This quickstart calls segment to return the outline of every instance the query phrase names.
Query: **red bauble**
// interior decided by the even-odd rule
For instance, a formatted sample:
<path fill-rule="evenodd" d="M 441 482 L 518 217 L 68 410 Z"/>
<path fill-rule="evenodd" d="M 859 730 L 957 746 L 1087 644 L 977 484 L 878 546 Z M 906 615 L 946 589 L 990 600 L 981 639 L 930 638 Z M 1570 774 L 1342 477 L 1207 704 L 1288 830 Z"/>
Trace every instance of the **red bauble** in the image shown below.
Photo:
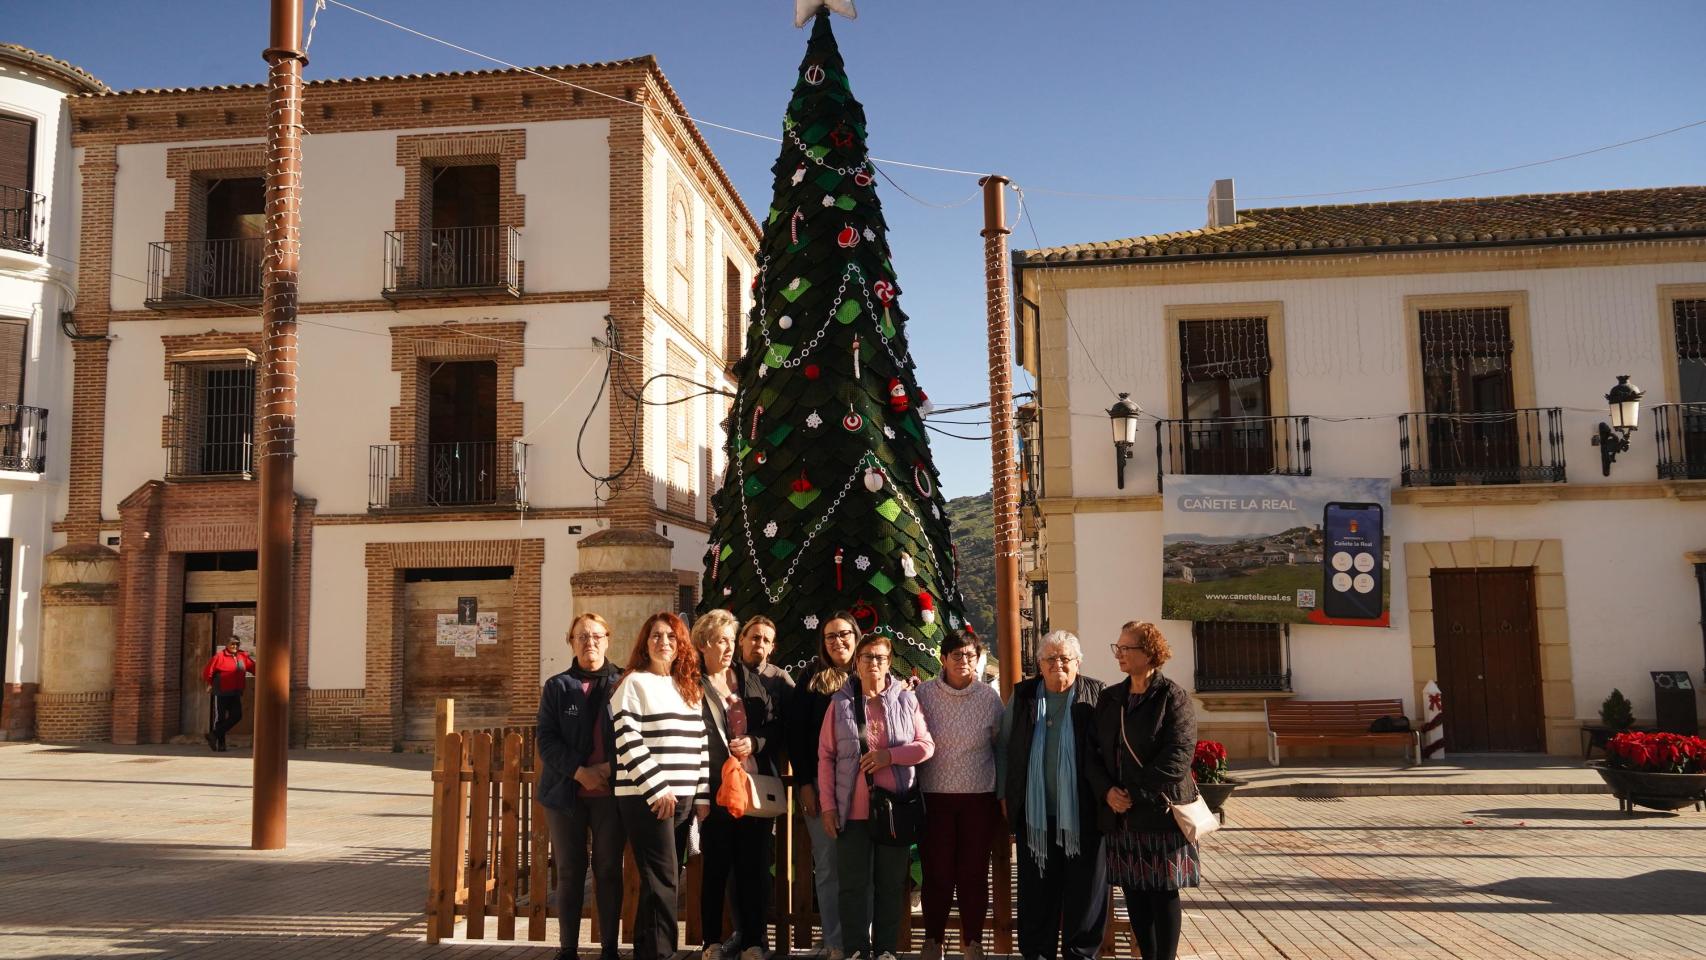
<path fill-rule="evenodd" d="M 896 413 L 905 413 L 910 407 L 910 401 L 904 386 L 898 378 L 890 378 L 888 392 L 888 403 L 891 410 Z"/>
<path fill-rule="evenodd" d="M 853 604 L 849 611 L 862 631 L 868 632 L 879 623 L 877 610 L 867 601 L 862 599 Z"/>
<path fill-rule="evenodd" d="M 873 182 L 873 178 L 868 168 L 862 168 L 854 174 L 854 181 L 856 185 L 863 187 L 870 186 Z"/>
<path fill-rule="evenodd" d="M 791 483 L 792 490 L 797 493 L 803 493 L 811 491 L 813 487 L 807 476 L 806 472 L 803 469 L 798 478 Z"/>
<path fill-rule="evenodd" d="M 803 369 L 803 375 L 809 380 L 815 381 L 821 377 L 821 368 L 816 364 L 808 364 Z"/>
<path fill-rule="evenodd" d="M 842 228 L 838 235 L 837 240 L 840 247 L 845 248 L 852 248 L 858 245 L 860 238 L 859 232 L 853 226 L 847 225 Z"/>

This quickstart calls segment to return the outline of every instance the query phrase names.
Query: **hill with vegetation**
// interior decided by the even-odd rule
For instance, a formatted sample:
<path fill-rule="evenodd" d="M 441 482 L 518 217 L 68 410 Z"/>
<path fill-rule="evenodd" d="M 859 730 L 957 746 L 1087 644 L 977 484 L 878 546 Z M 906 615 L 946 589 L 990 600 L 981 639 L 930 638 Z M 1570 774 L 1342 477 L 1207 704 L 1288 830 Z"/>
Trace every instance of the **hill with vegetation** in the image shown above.
<path fill-rule="evenodd" d="M 993 522 L 991 493 L 948 500 L 947 507 L 959 560 L 959 584 L 965 599 L 967 616 L 976 632 L 988 642 L 993 642 L 995 631 L 994 613 L 995 593 L 993 554 Z"/>

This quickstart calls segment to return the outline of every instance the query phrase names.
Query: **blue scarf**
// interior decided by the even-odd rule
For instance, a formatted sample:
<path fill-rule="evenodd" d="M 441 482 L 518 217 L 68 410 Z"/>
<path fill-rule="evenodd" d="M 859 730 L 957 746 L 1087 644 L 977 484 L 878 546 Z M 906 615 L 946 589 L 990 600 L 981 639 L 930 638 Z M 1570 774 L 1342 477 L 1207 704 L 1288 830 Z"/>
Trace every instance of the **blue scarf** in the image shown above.
<path fill-rule="evenodd" d="M 1035 717 L 1026 781 L 1026 818 L 1027 840 L 1040 875 L 1045 873 L 1049 849 L 1046 777 L 1053 777 L 1057 785 L 1055 810 L 1056 838 L 1070 858 L 1080 853 L 1078 783 L 1071 709 L 1076 697 L 1076 684 L 1068 690 L 1060 726 L 1060 737 L 1055 770 L 1045 771 L 1047 723 L 1047 698 L 1045 690 L 1039 682 L 1036 696 Z"/>

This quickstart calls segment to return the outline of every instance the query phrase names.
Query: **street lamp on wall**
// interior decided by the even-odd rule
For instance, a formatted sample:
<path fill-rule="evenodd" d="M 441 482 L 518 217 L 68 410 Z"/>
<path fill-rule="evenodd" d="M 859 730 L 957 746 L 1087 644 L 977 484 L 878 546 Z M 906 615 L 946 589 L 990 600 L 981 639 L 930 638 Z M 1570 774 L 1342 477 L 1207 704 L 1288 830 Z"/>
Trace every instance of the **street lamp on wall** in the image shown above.
<path fill-rule="evenodd" d="M 1124 489 L 1125 462 L 1132 458 L 1137 435 L 1138 423 L 1143 409 L 1130 400 L 1128 393 L 1120 392 L 1117 400 L 1107 411 L 1110 418 L 1116 452 L 1117 481 L 1119 489 Z"/>
<path fill-rule="evenodd" d="M 1599 424 L 1597 432 L 1591 439 L 1591 443 L 1600 449 L 1603 475 L 1609 477 L 1611 465 L 1619 453 L 1627 452 L 1630 448 L 1629 434 L 1637 429 L 1640 404 L 1645 392 L 1629 382 L 1629 375 L 1618 375 L 1618 382 L 1606 395 L 1609 413 L 1609 422 L 1603 421 Z"/>

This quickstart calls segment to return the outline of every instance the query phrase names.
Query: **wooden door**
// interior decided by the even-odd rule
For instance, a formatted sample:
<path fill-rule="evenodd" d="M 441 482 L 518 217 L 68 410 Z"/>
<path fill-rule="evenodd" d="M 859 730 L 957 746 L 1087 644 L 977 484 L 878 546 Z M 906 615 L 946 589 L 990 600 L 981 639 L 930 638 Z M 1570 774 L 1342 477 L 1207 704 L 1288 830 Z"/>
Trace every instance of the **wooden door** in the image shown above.
<path fill-rule="evenodd" d="M 1436 661 L 1445 706 L 1447 750 L 1463 752 L 1523 752 L 1544 750 L 1543 714 L 1532 569 L 1493 569 L 1489 570 L 1435 570 L 1432 575 Z"/>
<path fill-rule="evenodd" d="M 488 580 L 407 582 L 404 596 L 405 624 L 403 697 L 405 742 L 431 743 L 437 698 L 450 696 L 456 699 L 456 720 L 461 729 L 502 726 L 510 715 L 510 690 L 512 671 L 513 601 L 512 580 Z M 480 633 L 470 645 L 457 643 L 459 602 L 464 597 L 475 597 L 479 616 L 496 628 L 494 633 Z"/>
<path fill-rule="evenodd" d="M 181 643 L 180 716 L 180 734 L 198 737 L 208 732 L 211 725 L 211 708 L 210 691 L 202 681 L 202 671 L 214 651 L 214 614 L 208 611 L 184 614 Z"/>

